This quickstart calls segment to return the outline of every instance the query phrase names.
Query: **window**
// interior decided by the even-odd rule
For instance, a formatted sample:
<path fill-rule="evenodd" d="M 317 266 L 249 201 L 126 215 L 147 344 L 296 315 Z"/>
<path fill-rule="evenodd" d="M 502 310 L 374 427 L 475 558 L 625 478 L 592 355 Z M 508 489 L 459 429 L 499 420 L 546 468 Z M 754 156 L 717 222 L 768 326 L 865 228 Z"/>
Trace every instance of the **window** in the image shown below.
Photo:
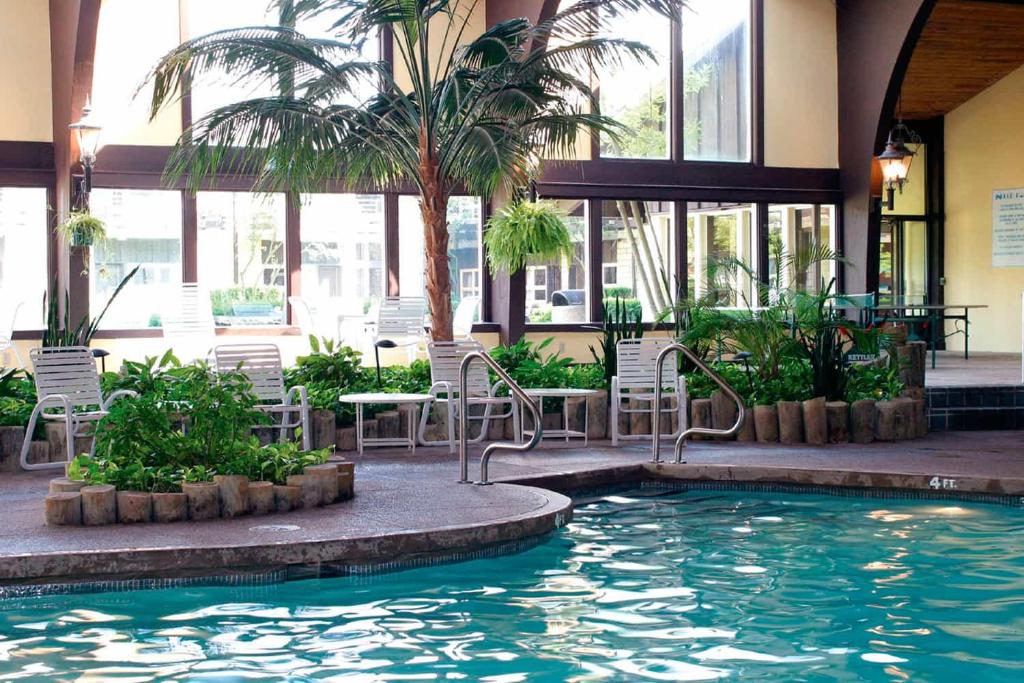
<path fill-rule="evenodd" d="M 207 0 L 191 0 L 188 4 L 189 37 L 196 37 L 216 31 L 241 27 L 279 25 L 278 10 L 264 2 L 249 0 L 218 0 L 214 3 Z M 192 119 L 197 120 L 217 108 L 250 98 L 271 96 L 278 93 L 278 84 L 267 81 L 256 85 L 249 82 L 236 84 L 239 74 L 207 74 L 193 84 L 191 89 Z"/>
<path fill-rule="evenodd" d="M 655 321 L 661 313 L 671 307 L 673 300 L 674 263 L 673 252 L 674 219 L 672 202 L 661 202 L 619 200 L 602 202 L 602 261 L 604 293 L 604 304 L 607 310 L 616 297 L 623 299 L 631 317 L 641 311 L 644 321 Z"/>
<path fill-rule="evenodd" d="M 835 252 L 835 206 L 796 205 L 770 205 L 768 213 L 769 230 L 768 255 L 769 266 L 768 281 L 773 287 L 777 284 L 784 288 L 794 288 L 801 291 L 817 292 L 828 285 L 837 274 L 835 260 L 822 257 Z M 780 266 L 784 271 L 779 273 Z"/>
<path fill-rule="evenodd" d="M 757 305 L 754 273 L 757 261 L 754 222 L 754 207 L 750 205 L 701 204 L 691 203 L 688 208 L 687 217 L 688 261 L 687 265 L 689 292 L 695 298 L 707 297 L 721 306 L 740 306 Z"/>
<path fill-rule="evenodd" d="M 615 37 L 644 43 L 656 54 L 657 62 L 629 60 L 616 68 L 598 74 L 600 106 L 602 113 L 629 127 L 619 141 L 601 138 L 600 156 L 627 158 L 666 159 L 670 156 L 669 135 L 669 87 L 671 60 L 671 21 L 652 11 L 642 11 L 630 15 L 627 20 L 617 21 Z"/>
<path fill-rule="evenodd" d="M 48 260 L 47 193 L 45 188 L 28 188 L 0 187 L 0 328 L 6 327 L 13 321 L 15 330 L 38 330 L 44 327 L 43 297 L 47 290 L 49 273 Z"/>
<path fill-rule="evenodd" d="M 90 210 L 106 222 L 107 239 L 96 244 L 90 250 L 90 307 L 94 315 L 98 314 L 121 281 L 134 267 L 139 266 L 138 272 L 120 293 L 103 319 L 103 327 L 107 329 L 129 329 L 160 326 L 160 302 L 164 300 L 172 286 L 180 284 L 182 275 L 182 220 L 181 193 L 174 191 L 137 190 L 96 188 L 90 195 Z"/>
<path fill-rule="evenodd" d="M 279 194 L 263 196 L 239 192 L 199 192 L 197 196 L 198 230 L 198 272 L 200 284 L 209 289 L 216 323 L 222 326 L 279 325 L 284 323 L 285 263 L 285 197 Z"/>
<path fill-rule="evenodd" d="M 328 308 L 341 314 L 357 316 L 365 313 L 385 295 L 384 233 L 384 199 L 382 195 L 338 194 L 312 194 L 302 196 L 301 219 L 301 295 L 317 310 Z"/>
<path fill-rule="evenodd" d="M 464 296 L 480 296 L 480 286 L 482 210 L 480 197 L 457 196 L 450 198 L 447 212 L 449 236 L 448 253 L 449 275 L 451 282 L 453 308 L 457 307 Z M 424 235 L 418 197 L 405 195 L 399 198 L 399 238 L 400 290 L 403 296 L 426 296 Z M 470 292 L 466 291 L 467 282 Z"/>
<path fill-rule="evenodd" d="M 684 157 L 688 159 L 718 161 L 748 161 L 750 157 L 751 80 L 750 75 L 750 0 L 688 0 L 683 12 L 682 27 L 683 67 Z"/>
<path fill-rule="evenodd" d="M 528 264 L 526 274 L 526 320 L 530 323 L 572 323 L 589 321 L 589 311 L 587 285 L 587 202 L 583 200 L 556 200 L 565 217 L 565 221 L 574 244 L 573 256 Z"/>

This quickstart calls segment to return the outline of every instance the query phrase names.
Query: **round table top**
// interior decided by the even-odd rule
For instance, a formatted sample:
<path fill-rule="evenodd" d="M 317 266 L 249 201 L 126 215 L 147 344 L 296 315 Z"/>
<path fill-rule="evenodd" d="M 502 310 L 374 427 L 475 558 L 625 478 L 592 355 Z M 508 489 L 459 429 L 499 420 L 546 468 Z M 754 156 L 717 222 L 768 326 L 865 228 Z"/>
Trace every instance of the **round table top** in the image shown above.
<path fill-rule="evenodd" d="M 339 400 L 343 403 L 362 404 L 373 404 L 377 403 L 386 404 L 413 403 L 419 403 L 432 400 L 433 396 L 429 394 L 406 393 L 367 392 L 369 393 L 342 394 Z"/>
<path fill-rule="evenodd" d="M 584 396 L 595 395 L 599 390 L 574 388 L 524 388 L 523 390 L 527 395 L 542 397 L 563 397 L 561 398 Z"/>

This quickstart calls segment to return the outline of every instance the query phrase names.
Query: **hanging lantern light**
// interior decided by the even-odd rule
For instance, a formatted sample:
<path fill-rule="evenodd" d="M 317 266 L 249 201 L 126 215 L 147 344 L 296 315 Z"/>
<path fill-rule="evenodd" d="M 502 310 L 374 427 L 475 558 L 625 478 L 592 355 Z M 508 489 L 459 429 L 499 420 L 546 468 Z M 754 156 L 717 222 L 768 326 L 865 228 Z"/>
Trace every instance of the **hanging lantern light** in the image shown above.
<path fill-rule="evenodd" d="M 92 114 L 91 103 L 87 102 L 82 112 L 82 118 L 68 127 L 76 134 L 79 151 L 79 158 L 83 168 L 84 174 L 82 191 L 87 194 L 92 190 L 92 171 L 95 164 L 99 148 L 100 136 L 102 128 Z"/>
<path fill-rule="evenodd" d="M 913 132 L 900 120 L 890 132 L 884 151 L 877 157 L 879 162 L 883 178 L 883 184 L 886 190 L 886 204 L 889 211 L 894 210 L 895 191 L 898 189 L 901 194 L 904 186 L 908 181 L 909 170 L 915 153 L 908 148 L 907 143 L 920 144 L 920 137 Z"/>

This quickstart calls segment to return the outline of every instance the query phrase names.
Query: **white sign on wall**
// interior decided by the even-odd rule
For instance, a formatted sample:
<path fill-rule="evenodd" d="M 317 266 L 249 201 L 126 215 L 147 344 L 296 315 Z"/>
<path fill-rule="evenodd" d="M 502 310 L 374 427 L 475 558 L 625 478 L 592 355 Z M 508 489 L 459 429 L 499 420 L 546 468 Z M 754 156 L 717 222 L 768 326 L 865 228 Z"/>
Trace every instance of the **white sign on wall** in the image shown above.
<path fill-rule="evenodd" d="M 992 267 L 1024 267 L 1024 188 L 1020 189 L 993 190 L 992 209 Z"/>

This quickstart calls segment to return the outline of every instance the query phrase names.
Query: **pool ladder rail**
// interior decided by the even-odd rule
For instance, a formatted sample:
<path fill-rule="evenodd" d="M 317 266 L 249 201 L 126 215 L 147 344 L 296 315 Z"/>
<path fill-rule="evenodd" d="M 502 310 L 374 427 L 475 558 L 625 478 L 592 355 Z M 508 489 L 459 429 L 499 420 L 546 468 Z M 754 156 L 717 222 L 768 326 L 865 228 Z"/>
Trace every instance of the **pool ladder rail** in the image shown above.
<path fill-rule="evenodd" d="M 738 433 L 745 418 L 746 410 L 741 397 L 724 379 L 686 346 L 675 341 L 661 350 L 656 359 L 655 378 L 661 379 L 665 362 L 670 353 L 681 353 L 712 380 L 738 406 L 736 422 L 727 430 L 702 427 L 691 427 L 684 429 L 675 442 L 674 451 L 674 464 L 683 464 L 682 453 L 687 437 L 695 434 L 700 435 L 728 437 Z M 660 437 L 662 382 L 656 380 L 653 401 L 652 421 L 653 463 L 660 463 Z M 684 396 L 679 396 L 677 400 L 684 400 Z"/>
<path fill-rule="evenodd" d="M 485 447 L 480 460 L 480 479 L 476 485 L 490 485 L 488 474 L 489 461 L 495 451 L 502 450 L 522 453 L 532 449 L 541 441 L 543 430 L 543 422 L 538 405 L 511 377 L 490 355 L 482 351 L 471 351 L 464 356 L 460 365 L 459 382 L 459 424 L 460 483 L 472 483 L 469 477 L 468 451 L 468 374 L 471 363 L 476 360 L 484 362 L 507 386 L 511 394 L 530 410 L 535 428 L 531 437 L 526 443 L 506 442 L 492 442 Z"/>

